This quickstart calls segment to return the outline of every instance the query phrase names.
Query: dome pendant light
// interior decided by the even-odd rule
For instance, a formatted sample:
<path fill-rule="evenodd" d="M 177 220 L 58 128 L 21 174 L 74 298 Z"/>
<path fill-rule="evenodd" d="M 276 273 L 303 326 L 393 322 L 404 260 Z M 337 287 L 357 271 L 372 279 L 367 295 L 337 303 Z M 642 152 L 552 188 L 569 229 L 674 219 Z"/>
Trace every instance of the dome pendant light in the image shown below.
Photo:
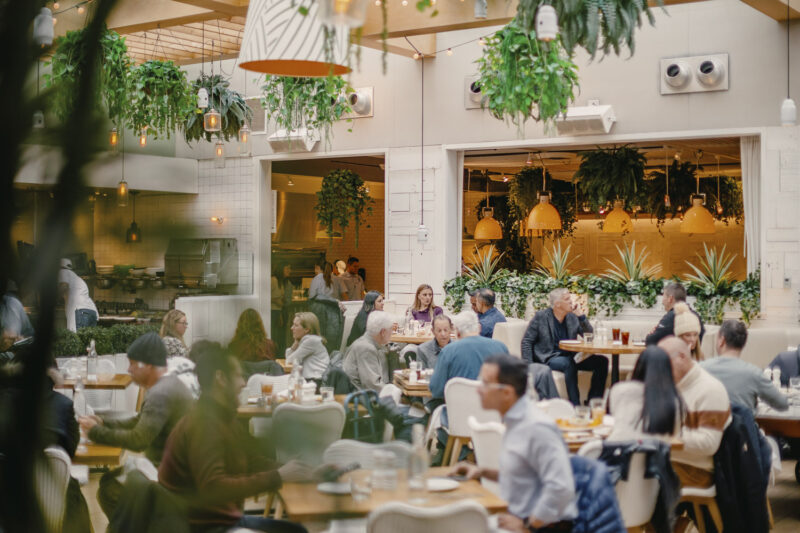
<path fill-rule="evenodd" d="M 539 195 L 539 202 L 531 211 L 527 219 L 526 226 L 528 230 L 533 230 L 535 235 L 539 235 L 542 230 L 558 230 L 562 229 L 562 222 L 559 214 L 557 210 L 550 202 L 550 194 L 546 190 L 546 171 L 540 153 L 539 158 L 542 165 L 542 172 L 543 184 L 542 191 Z"/>
<path fill-rule="evenodd" d="M 704 194 L 700 194 L 699 189 L 699 176 L 696 176 L 696 192 L 691 198 L 692 205 L 686 212 L 682 219 L 680 229 L 681 233 L 700 234 L 712 234 L 716 231 L 714 218 L 710 212 L 704 207 L 706 198 Z"/>
<path fill-rule="evenodd" d="M 780 111 L 781 126 L 795 126 L 797 122 L 797 108 L 794 101 L 790 95 L 790 10 L 790 0 L 787 0 L 786 6 L 787 10 L 786 22 L 787 28 L 787 33 L 786 37 L 787 41 L 787 97 L 783 100 Z"/>
<path fill-rule="evenodd" d="M 536 16 L 536 36 L 538 40 L 548 42 L 553 40 L 557 37 L 558 31 L 558 19 L 556 11 L 551 5 L 544 4 L 539 6 Z"/>
<path fill-rule="evenodd" d="M 126 233 L 126 242 L 131 243 L 140 243 L 142 238 L 140 229 L 135 221 L 135 198 L 138 193 L 137 191 L 131 191 L 130 193 L 132 197 L 132 222 Z"/>
<path fill-rule="evenodd" d="M 499 222 L 493 218 L 493 208 L 489 207 L 489 175 L 487 168 L 486 175 L 486 187 L 487 191 L 486 198 L 486 207 L 482 209 L 482 218 L 475 227 L 474 236 L 475 240 L 495 240 L 502 239 L 502 229 Z"/>
<path fill-rule="evenodd" d="M 624 209 L 624 202 L 620 199 L 614 200 L 614 207 L 612 211 L 608 213 L 604 221 L 603 228 L 603 232 L 608 233 L 626 233 L 632 230 L 632 221 L 630 216 Z"/>

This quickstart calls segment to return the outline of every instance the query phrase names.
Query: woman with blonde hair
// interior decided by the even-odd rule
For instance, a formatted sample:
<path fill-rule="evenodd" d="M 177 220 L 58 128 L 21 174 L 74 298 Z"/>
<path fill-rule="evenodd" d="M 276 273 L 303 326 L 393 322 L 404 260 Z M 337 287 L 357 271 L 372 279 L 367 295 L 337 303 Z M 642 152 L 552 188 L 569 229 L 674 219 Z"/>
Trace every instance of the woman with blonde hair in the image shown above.
<path fill-rule="evenodd" d="M 330 357 L 324 345 L 325 341 L 320 334 L 319 322 L 315 314 L 308 312 L 300 312 L 295 314 L 291 327 L 292 336 L 294 340 L 293 345 L 286 350 L 286 363 L 294 365 L 300 364 L 303 368 L 302 372 L 303 378 L 320 381 L 330 362 Z"/>
<path fill-rule="evenodd" d="M 699 362 L 704 360 L 705 358 L 700 346 L 700 335 L 701 329 L 700 322 L 696 315 L 693 313 L 685 302 L 677 302 L 673 308 L 675 316 L 674 321 L 674 334 L 685 342 L 689 346 L 692 358 Z"/>
<path fill-rule="evenodd" d="M 176 356 L 187 357 L 189 351 L 184 340 L 184 335 L 188 326 L 188 322 L 185 313 L 177 309 L 172 309 L 166 313 L 163 319 L 160 334 L 167 350 L 167 356 L 170 357 Z"/>
<path fill-rule="evenodd" d="M 433 291 L 431 286 L 427 284 L 421 284 L 416 291 L 413 305 L 411 306 L 411 310 L 414 320 L 426 323 L 432 323 L 434 317 L 443 313 L 442 308 L 437 306 L 433 303 Z"/>

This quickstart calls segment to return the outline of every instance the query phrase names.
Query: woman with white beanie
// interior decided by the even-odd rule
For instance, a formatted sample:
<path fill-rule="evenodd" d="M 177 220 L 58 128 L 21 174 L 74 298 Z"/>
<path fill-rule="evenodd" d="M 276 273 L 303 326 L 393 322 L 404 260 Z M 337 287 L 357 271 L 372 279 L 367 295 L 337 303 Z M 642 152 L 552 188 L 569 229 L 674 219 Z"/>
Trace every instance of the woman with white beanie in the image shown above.
<path fill-rule="evenodd" d="M 679 302 L 674 305 L 675 320 L 674 318 L 674 334 L 685 342 L 689 346 L 692 357 L 697 361 L 703 361 L 705 357 L 700 347 L 700 330 L 701 332 L 700 322 L 696 315 L 693 313 L 685 302 Z"/>

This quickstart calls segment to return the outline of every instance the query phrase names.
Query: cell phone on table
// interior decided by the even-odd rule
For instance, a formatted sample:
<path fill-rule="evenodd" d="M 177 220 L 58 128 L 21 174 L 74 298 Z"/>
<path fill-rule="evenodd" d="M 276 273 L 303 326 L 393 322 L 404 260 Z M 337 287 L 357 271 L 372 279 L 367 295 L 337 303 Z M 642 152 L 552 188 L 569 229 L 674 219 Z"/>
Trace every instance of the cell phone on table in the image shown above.
<path fill-rule="evenodd" d="M 341 476 L 347 473 L 361 468 L 361 466 L 358 462 L 354 462 L 342 467 L 336 467 L 332 468 L 324 473 L 322 477 L 327 482 L 334 482 L 338 480 Z"/>

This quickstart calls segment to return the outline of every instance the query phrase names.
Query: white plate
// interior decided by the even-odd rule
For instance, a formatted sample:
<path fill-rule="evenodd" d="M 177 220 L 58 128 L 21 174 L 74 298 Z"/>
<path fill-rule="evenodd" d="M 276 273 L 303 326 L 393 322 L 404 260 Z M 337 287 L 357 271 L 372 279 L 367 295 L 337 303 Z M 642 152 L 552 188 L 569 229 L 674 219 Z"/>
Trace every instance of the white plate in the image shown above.
<path fill-rule="evenodd" d="M 351 494 L 351 488 L 349 483 L 341 482 L 324 482 L 317 485 L 317 490 L 323 493 L 329 494 L 342 495 Z"/>
<path fill-rule="evenodd" d="M 427 490 L 431 492 L 442 492 L 454 490 L 459 487 L 459 482 L 453 479 L 446 478 L 442 477 L 435 477 L 427 479 Z"/>
<path fill-rule="evenodd" d="M 567 339 L 569 340 L 561 340 L 560 343 L 565 344 L 581 344 L 582 342 L 583 341 L 575 340 L 571 340 Z"/>

